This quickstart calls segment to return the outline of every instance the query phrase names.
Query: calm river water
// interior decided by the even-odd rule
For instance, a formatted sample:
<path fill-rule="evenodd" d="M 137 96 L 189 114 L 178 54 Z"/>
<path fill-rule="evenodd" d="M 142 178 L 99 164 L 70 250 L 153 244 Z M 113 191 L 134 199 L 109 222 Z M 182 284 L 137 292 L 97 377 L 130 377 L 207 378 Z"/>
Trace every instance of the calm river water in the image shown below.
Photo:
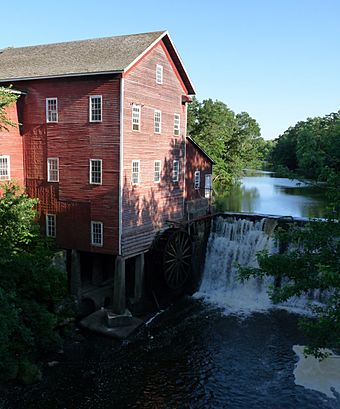
<path fill-rule="evenodd" d="M 231 190 L 230 194 L 223 195 L 220 199 L 220 204 L 221 210 L 228 211 L 239 211 L 288 216 L 313 218 L 324 216 L 325 203 L 324 198 L 324 192 L 321 188 L 313 187 L 297 180 L 293 180 L 285 178 L 279 178 L 270 172 L 264 172 L 259 171 L 253 172 L 251 176 L 247 176 L 241 179 L 241 184 L 237 185 Z"/>

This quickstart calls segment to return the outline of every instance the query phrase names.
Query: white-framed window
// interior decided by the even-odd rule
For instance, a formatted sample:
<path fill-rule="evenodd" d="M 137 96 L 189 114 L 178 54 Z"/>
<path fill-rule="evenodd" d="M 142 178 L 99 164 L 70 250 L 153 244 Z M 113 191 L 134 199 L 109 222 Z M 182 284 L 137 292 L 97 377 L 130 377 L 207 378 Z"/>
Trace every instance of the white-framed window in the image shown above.
<path fill-rule="evenodd" d="M 174 182 L 178 182 L 179 180 L 179 161 L 174 159 L 173 164 L 172 181 Z"/>
<path fill-rule="evenodd" d="M 46 122 L 49 123 L 57 123 L 58 121 L 58 99 L 56 98 L 46 98 Z"/>
<path fill-rule="evenodd" d="M 156 83 L 159 84 L 163 84 L 163 66 L 158 64 L 156 66 Z"/>
<path fill-rule="evenodd" d="M 90 159 L 90 184 L 102 184 L 102 160 L 100 159 Z"/>
<path fill-rule="evenodd" d="M 100 95 L 96 95 L 94 96 L 90 96 L 89 99 L 89 121 L 92 122 L 102 122 L 102 96 Z"/>
<path fill-rule="evenodd" d="M 196 170 L 198 171 L 195 171 L 194 176 L 194 186 L 195 190 L 199 190 L 200 188 L 200 171 Z"/>
<path fill-rule="evenodd" d="M 154 182 L 160 182 L 161 176 L 161 161 L 159 160 L 155 160 L 154 163 Z"/>
<path fill-rule="evenodd" d="M 134 104 L 132 106 L 132 130 L 136 131 L 140 131 L 141 115 L 141 105 L 135 104 Z"/>
<path fill-rule="evenodd" d="M 210 174 L 206 174 L 205 177 L 205 198 L 211 198 L 212 188 L 212 175 Z"/>
<path fill-rule="evenodd" d="M 158 134 L 162 133 L 161 132 L 161 120 L 162 114 L 160 110 L 155 110 L 154 113 L 154 132 Z"/>
<path fill-rule="evenodd" d="M 0 158 L 0 181 L 7 180 L 11 179 L 10 178 L 10 157 L 7 155 L 1 155 Z"/>
<path fill-rule="evenodd" d="M 131 180 L 133 184 L 139 184 L 140 182 L 140 160 L 133 160 L 132 163 L 132 173 Z"/>
<path fill-rule="evenodd" d="M 103 246 L 103 223 L 98 221 L 91 221 L 91 245 L 100 247 Z"/>
<path fill-rule="evenodd" d="M 54 214 L 46 214 L 46 236 L 49 237 L 55 238 L 56 236 L 56 215 Z"/>
<path fill-rule="evenodd" d="M 59 182 L 59 158 L 48 158 L 47 161 L 47 178 L 48 182 Z"/>
<path fill-rule="evenodd" d="M 174 114 L 174 131 L 173 131 L 175 136 L 179 136 L 180 134 L 180 114 Z"/>

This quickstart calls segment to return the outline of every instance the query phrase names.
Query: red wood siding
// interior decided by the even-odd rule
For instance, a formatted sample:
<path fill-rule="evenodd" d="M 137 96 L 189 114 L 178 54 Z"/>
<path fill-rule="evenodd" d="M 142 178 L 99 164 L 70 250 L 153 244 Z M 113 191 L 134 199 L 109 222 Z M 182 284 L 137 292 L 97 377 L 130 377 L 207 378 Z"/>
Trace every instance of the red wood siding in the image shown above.
<path fill-rule="evenodd" d="M 0 156 L 4 155 L 8 155 L 10 158 L 10 175 L 11 179 L 16 181 L 22 186 L 24 181 L 23 158 L 22 137 L 20 134 L 18 127 L 13 127 L 9 126 L 7 131 L 0 131 Z M 8 114 L 8 117 L 12 122 L 17 123 L 19 122 L 18 115 L 18 108 L 17 104 L 13 104 L 5 110 Z"/>
<path fill-rule="evenodd" d="M 30 195 L 40 199 L 41 222 L 45 226 L 45 213 L 55 213 L 57 217 L 57 243 L 62 248 L 72 248 L 80 250 L 117 254 L 118 250 L 119 143 L 120 115 L 120 78 L 104 77 L 85 77 L 80 79 L 63 79 L 20 82 L 16 86 L 28 90 L 24 102 L 23 130 L 24 138 L 24 160 L 26 183 Z M 103 119 L 101 123 L 89 123 L 89 95 L 102 95 L 103 107 Z M 90 220 L 104 222 L 104 247 L 90 246 Z M 102 185 L 89 185 L 89 160 L 91 159 L 102 159 Z M 46 123 L 45 100 L 51 97 L 58 97 L 58 123 Z M 59 157 L 59 183 L 47 182 L 47 157 Z"/>
<path fill-rule="evenodd" d="M 212 174 L 212 164 L 204 154 L 194 146 L 191 142 L 187 140 L 186 143 L 186 200 L 193 200 L 198 199 L 205 196 L 205 175 Z M 200 189 L 196 191 L 194 184 L 194 177 L 195 171 L 200 171 Z"/>
<path fill-rule="evenodd" d="M 155 232 L 161 228 L 166 220 L 180 220 L 183 216 L 184 182 L 184 166 L 186 119 L 186 107 L 182 103 L 183 88 L 164 49 L 161 42 L 136 66 L 129 73 L 125 78 L 124 107 L 124 130 L 123 221 L 122 251 L 125 256 L 133 255 L 148 249 L 154 237 Z M 132 107 L 133 103 L 141 105 L 141 131 L 132 131 Z M 132 160 L 140 160 L 140 184 L 134 186 L 131 181 Z M 161 134 L 154 134 L 154 110 L 160 110 L 162 114 Z M 172 168 L 174 160 L 179 160 L 180 166 L 180 177 L 178 182 L 172 182 Z M 159 183 L 154 182 L 154 160 L 161 160 L 161 179 Z M 175 113 L 180 114 L 180 136 L 174 137 L 173 133 Z M 156 84 L 156 64 L 163 65 L 163 84 Z"/>

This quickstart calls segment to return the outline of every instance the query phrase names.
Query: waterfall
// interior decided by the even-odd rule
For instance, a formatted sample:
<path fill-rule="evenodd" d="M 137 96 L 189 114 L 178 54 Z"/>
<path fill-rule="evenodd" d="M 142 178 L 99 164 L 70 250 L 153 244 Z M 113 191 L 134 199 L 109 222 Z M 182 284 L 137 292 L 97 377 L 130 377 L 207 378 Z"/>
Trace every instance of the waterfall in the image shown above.
<path fill-rule="evenodd" d="M 276 226 L 276 220 L 264 218 L 259 221 L 252 221 L 241 219 L 217 217 L 214 221 L 208 242 L 206 256 L 204 273 L 200 289 L 197 296 L 224 308 L 229 312 L 246 313 L 266 310 L 272 306 L 267 293 L 268 285 L 272 283 L 272 278 L 258 279 L 253 278 L 241 283 L 238 279 L 238 265 L 245 266 L 258 267 L 256 253 L 262 250 L 266 250 L 271 253 L 276 252 L 277 250 L 272 234 Z"/>

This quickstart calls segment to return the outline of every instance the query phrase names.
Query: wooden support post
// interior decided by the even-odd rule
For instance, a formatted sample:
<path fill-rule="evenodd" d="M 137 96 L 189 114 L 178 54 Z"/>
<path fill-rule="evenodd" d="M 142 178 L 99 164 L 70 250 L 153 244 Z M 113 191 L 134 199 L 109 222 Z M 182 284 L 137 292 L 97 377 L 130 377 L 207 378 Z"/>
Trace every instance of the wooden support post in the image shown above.
<path fill-rule="evenodd" d="M 71 250 L 71 261 L 70 282 L 70 293 L 77 298 L 78 302 L 80 300 L 81 294 L 81 281 L 80 260 L 80 252 L 76 250 Z"/>
<path fill-rule="evenodd" d="M 113 310 L 114 314 L 124 314 L 126 309 L 126 300 L 125 277 L 125 260 L 122 256 L 117 256 L 115 263 L 114 282 Z"/>
<path fill-rule="evenodd" d="M 144 285 L 144 253 L 143 253 L 136 256 L 135 265 L 135 281 L 134 294 L 134 298 L 135 302 L 140 301 L 143 295 Z"/>

